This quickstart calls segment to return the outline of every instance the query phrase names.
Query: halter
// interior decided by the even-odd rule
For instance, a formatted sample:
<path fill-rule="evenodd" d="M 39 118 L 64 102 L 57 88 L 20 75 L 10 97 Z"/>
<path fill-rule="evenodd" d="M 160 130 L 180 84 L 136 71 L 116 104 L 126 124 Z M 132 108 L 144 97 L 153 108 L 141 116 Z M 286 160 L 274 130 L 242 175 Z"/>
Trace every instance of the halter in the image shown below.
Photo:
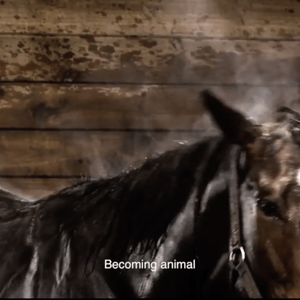
<path fill-rule="evenodd" d="M 241 241 L 240 209 L 238 187 L 237 158 L 240 153 L 238 147 L 234 145 L 232 158 L 230 162 L 229 194 L 230 216 L 230 229 L 229 252 L 229 256 L 230 278 L 232 284 L 233 273 L 236 271 L 239 279 L 242 281 L 244 289 L 246 293 L 249 298 L 262 298 L 259 290 L 254 280 L 248 265 L 246 258 L 246 254 Z"/>

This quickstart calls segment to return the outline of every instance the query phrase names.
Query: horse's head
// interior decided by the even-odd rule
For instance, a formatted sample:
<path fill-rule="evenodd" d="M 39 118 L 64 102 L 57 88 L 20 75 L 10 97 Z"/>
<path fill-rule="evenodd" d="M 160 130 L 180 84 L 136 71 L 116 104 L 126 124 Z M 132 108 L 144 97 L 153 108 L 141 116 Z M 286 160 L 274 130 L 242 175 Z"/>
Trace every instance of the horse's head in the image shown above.
<path fill-rule="evenodd" d="M 254 125 L 242 114 L 224 104 L 208 91 L 204 91 L 202 95 L 204 104 L 223 133 L 232 143 L 240 145 L 245 154 L 247 168 L 244 179 L 240 187 L 240 193 L 243 234 L 243 241 L 246 252 L 246 256 L 250 264 L 251 270 L 263 294 L 274 297 L 300 297 L 300 148 L 299 144 L 300 130 L 298 126 L 297 113 L 285 108 L 280 111 L 292 113 L 296 118 L 272 124 Z"/>

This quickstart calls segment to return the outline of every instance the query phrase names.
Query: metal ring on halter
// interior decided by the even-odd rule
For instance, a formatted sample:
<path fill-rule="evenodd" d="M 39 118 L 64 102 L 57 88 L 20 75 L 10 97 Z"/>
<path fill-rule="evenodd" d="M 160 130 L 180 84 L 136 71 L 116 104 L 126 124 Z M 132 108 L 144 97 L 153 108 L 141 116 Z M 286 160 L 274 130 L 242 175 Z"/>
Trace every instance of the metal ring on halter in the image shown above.
<path fill-rule="evenodd" d="M 245 261 L 245 252 L 242 246 L 237 247 L 233 248 L 229 256 L 229 261 L 231 265 L 235 268 L 237 268 L 240 263 Z M 238 256 L 238 260 L 237 258 Z"/>

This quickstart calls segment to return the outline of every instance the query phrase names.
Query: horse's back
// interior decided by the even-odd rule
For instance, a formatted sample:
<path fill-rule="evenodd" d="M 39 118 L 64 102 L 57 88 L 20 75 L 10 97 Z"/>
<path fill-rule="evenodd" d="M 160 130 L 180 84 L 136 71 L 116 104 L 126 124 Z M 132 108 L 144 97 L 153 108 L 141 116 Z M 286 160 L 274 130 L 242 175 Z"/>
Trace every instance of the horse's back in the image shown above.
<path fill-rule="evenodd" d="M 115 291 L 109 284 L 103 272 L 103 249 L 127 249 L 133 238 L 142 238 L 149 241 L 162 235 L 185 205 L 194 189 L 197 179 L 198 165 L 205 164 L 207 169 L 211 167 L 210 162 L 215 159 L 210 155 L 225 146 L 218 137 L 162 155 L 156 159 L 147 161 L 142 167 L 123 176 L 83 183 L 67 188 L 34 203 L 26 202 L 4 191 L 0 191 L 0 241 L 2 265 L 0 273 L 0 296 L 5 297 L 112 297 Z M 191 261 L 194 256 L 193 241 L 188 244 L 190 236 L 183 241 L 178 241 L 177 245 L 180 249 L 186 244 L 188 249 L 181 249 L 184 255 L 182 259 Z M 165 283 L 179 274 L 188 273 L 183 270 L 168 270 L 159 275 L 160 283 Z M 169 290 L 155 281 L 154 294 L 169 295 Z M 191 285 L 188 281 L 179 279 L 178 282 L 183 284 L 177 289 L 182 290 Z M 113 273 L 113 280 L 120 283 L 118 276 L 119 270 Z M 137 285 L 124 277 L 126 286 Z M 107 258 L 113 258 L 113 253 L 109 252 Z M 130 225 L 132 229 L 124 231 Z M 134 244 L 141 241 L 134 239 Z M 116 258 L 120 258 L 116 250 Z M 164 282 L 163 277 L 168 277 Z M 95 267 L 94 272 L 89 273 Z"/>

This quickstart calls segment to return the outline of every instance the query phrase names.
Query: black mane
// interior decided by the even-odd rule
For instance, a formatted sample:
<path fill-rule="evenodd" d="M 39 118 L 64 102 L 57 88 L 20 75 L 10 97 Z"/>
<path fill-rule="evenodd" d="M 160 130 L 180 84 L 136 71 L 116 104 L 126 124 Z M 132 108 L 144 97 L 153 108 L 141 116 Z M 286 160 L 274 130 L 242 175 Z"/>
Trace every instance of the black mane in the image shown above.
<path fill-rule="evenodd" d="M 42 242 L 56 237 L 65 231 L 70 237 L 81 230 L 89 230 L 88 235 L 93 237 L 90 244 L 87 256 L 87 261 L 93 256 L 95 260 L 99 251 L 110 241 L 117 254 L 125 253 L 129 255 L 138 249 L 141 254 L 150 251 L 153 257 L 160 246 L 160 240 L 166 232 L 170 224 L 186 204 L 195 185 L 197 170 L 201 161 L 205 161 L 204 156 L 208 160 L 212 153 L 212 147 L 220 143 L 220 137 L 204 141 L 188 146 L 183 146 L 175 150 L 167 152 L 157 158 L 147 160 L 141 167 L 108 179 L 93 180 L 80 183 L 58 192 L 38 201 L 35 205 L 37 209 L 36 225 L 36 240 Z"/>

